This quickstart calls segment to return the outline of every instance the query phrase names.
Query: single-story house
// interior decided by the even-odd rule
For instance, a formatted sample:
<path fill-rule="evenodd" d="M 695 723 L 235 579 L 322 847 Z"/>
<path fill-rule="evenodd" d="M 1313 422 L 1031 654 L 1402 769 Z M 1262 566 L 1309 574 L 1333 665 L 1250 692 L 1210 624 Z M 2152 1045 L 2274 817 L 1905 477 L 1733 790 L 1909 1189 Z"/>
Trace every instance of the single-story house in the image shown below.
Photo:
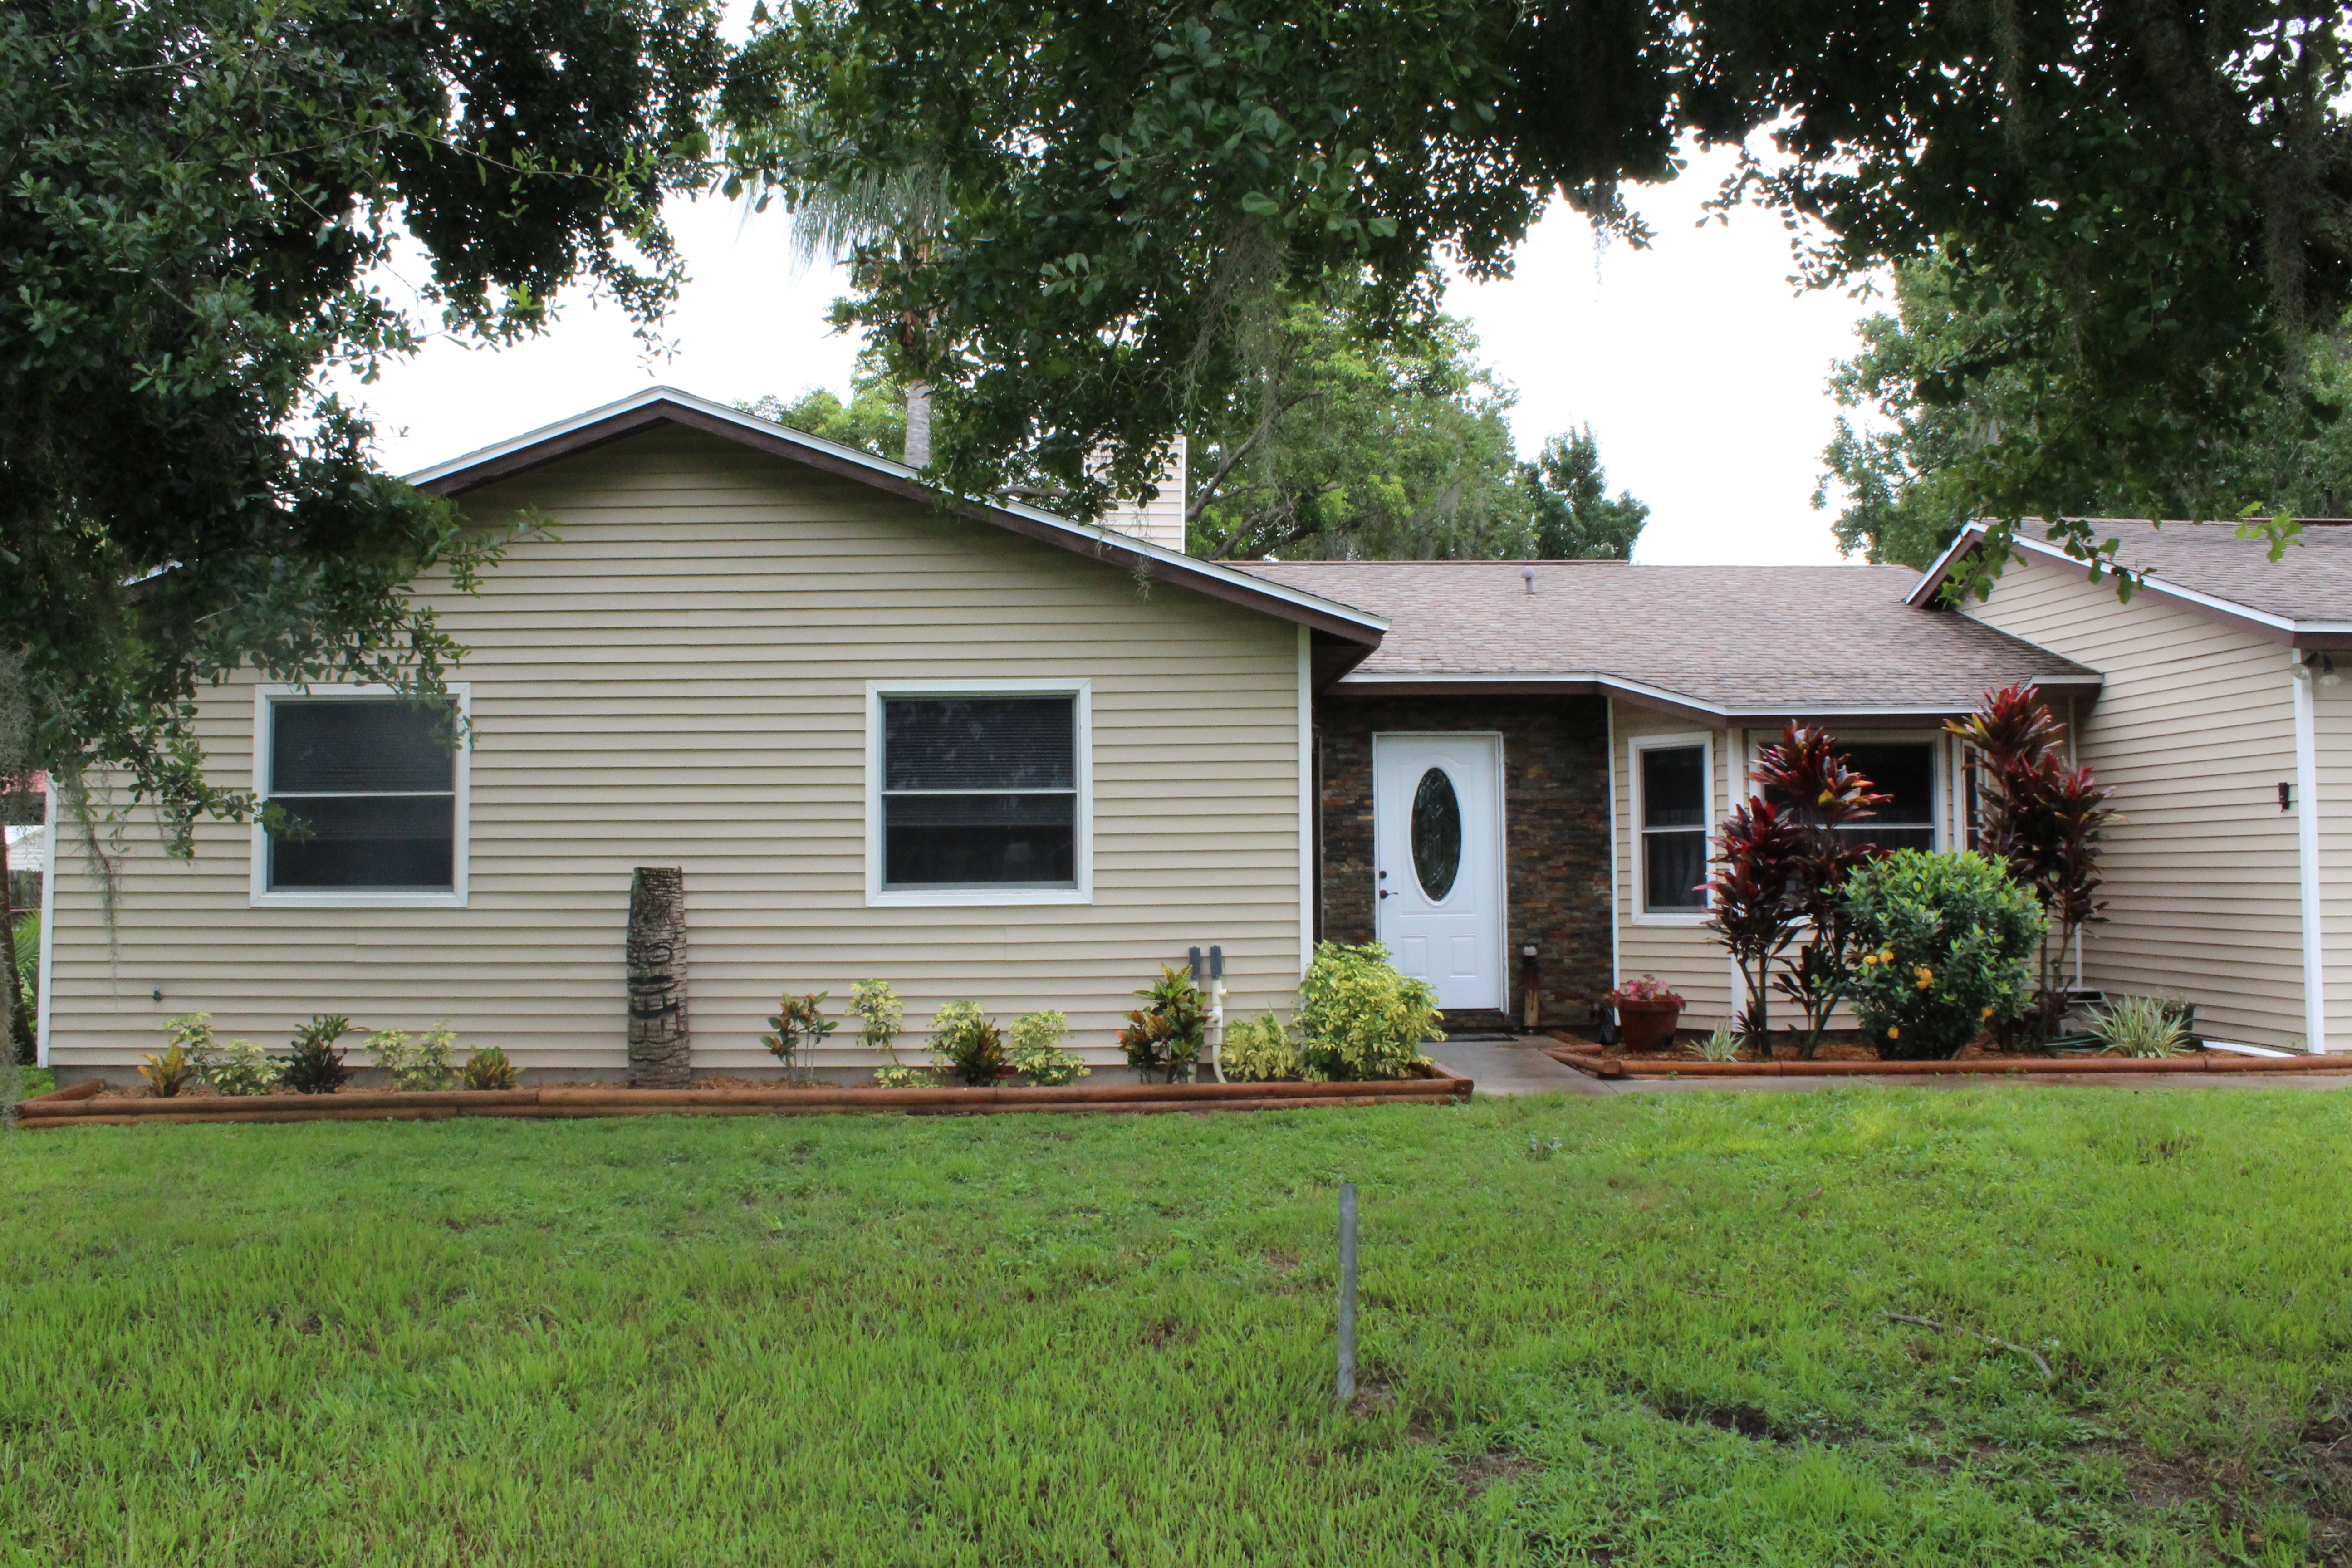
<path fill-rule="evenodd" d="M 969 997 L 1000 1016 L 1058 1007 L 1089 1060 L 1108 1067 L 1133 991 L 1195 949 L 1222 955 L 1229 1013 L 1287 1010 L 1315 940 L 1383 940 L 1462 1025 L 1580 1022 L 1616 979 L 1648 973 L 1675 984 L 1703 1026 L 1737 1005 L 1735 971 L 1702 921 L 1706 844 L 1759 747 L 1791 718 L 1832 724 L 1892 801 L 1874 839 L 1942 847 L 1967 841 L 1968 764 L 1940 727 L 1992 686 L 2032 681 L 2080 727 L 2084 757 L 2115 774 L 2131 825 L 2116 833 L 2116 917 L 2086 944 L 2086 983 L 2191 992 L 2209 1027 L 2272 1044 L 2304 1036 L 2296 980 L 2293 834 L 2284 840 L 2286 926 L 2217 935 L 2227 891 L 2168 922 L 2137 834 L 2170 835 L 2177 869 L 2201 866 L 2210 822 L 2152 808 L 2173 786 L 2116 738 L 2149 700 L 2112 626 L 2169 611 L 2151 594 L 2125 605 L 2034 557 L 1984 605 L 1946 608 L 1916 573 L 1891 567 L 1670 567 L 1607 563 L 1212 563 L 1186 557 L 1166 502 L 1085 526 L 1026 506 L 942 501 L 903 467 L 660 387 L 412 476 L 490 524 L 529 509 L 551 520 L 468 595 L 417 584 L 468 653 L 452 685 L 463 733 L 373 688 L 288 689 L 240 676 L 202 696 L 197 725 L 214 768 L 310 824 L 306 837 L 274 839 L 257 824 L 205 823 L 187 861 L 127 826 L 110 927 L 78 834 L 53 834 L 40 996 L 42 1060 L 66 1073 L 126 1077 L 173 1014 L 207 1010 L 223 1035 L 280 1044 L 314 1012 L 500 1046 L 534 1079 L 619 1075 L 626 1065 L 625 924 L 635 868 L 682 869 L 693 1061 L 705 1072 L 772 1068 L 758 1040 L 781 993 L 827 992 L 836 1017 L 856 980 L 890 980 L 917 1027 L 944 1001 Z M 860 1078 L 878 1061 L 845 1026 L 813 1064 L 830 1077 Z M 2277 973 L 2242 972 L 2240 948 L 2276 939 Z M 2310 699 L 2273 657 L 2280 711 Z"/>

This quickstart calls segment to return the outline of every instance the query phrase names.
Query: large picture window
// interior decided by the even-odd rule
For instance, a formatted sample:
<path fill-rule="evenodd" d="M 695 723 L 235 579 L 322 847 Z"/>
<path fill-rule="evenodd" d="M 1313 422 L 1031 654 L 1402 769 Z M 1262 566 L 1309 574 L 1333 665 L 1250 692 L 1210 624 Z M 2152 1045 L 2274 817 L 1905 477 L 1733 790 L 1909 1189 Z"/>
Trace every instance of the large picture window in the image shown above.
<path fill-rule="evenodd" d="M 1870 781 L 1873 792 L 1891 797 L 1867 817 L 1841 826 L 1837 831 L 1853 841 L 1865 843 L 1883 852 L 1906 848 L 1935 850 L 1937 743 L 1927 740 L 1893 740 L 1853 742 L 1840 747 L 1845 762 Z M 1774 804 L 1786 809 L 1789 804 L 1780 791 L 1766 792 Z"/>
<path fill-rule="evenodd" d="M 1084 790 L 1080 694 L 1075 691 L 1031 694 L 931 692 L 879 693 L 879 887 L 880 893 L 1074 892 L 1082 886 Z"/>
<path fill-rule="evenodd" d="M 1887 851 L 1907 848 L 1931 851 L 1936 848 L 1935 813 L 1936 744 L 1931 741 L 1857 742 L 1843 747 L 1846 762 L 1872 782 L 1874 792 L 1892 797 L 1868 818 L 1843 828 L 1843 832 Z"/>
<path fill-rule="evenodd" d="M 1709 831 L 1707 742 L 1696 740 L 1685 742 L 1636 744 L 1633 753 L 1638 800 L 1638 884 L 1642 913 L 1693 916 L 1704 910 Z"/>
<path fill-rule="evenodd" d="M 461 745 L 457 711 L 448 704 L 415 703 L 393 694 L 265 694 L 258 715 L 259 788 L 265 807 L 256 826 L 256 895 L 288 901 L 447 901 L 462 897 Z"/>

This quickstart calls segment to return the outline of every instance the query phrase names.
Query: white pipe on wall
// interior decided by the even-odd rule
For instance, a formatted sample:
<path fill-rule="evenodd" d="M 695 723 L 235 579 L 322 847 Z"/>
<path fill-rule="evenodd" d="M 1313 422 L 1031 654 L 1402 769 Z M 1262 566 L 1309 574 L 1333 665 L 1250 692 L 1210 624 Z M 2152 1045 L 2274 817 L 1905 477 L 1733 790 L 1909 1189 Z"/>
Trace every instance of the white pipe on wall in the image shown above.
<path fill-rule="evenodd" d="M 2306 1047 L 2315 1052 L 2328 1051 L 2325 984 L 2324 902 L 2321 877 L 2315 724 L 2315 682 L 2299 650 L 2290 654 L 2295 665 L 2292 680 L 2296 777 L 2295 786 L 2300 879 L 2305 1015 Z"/>

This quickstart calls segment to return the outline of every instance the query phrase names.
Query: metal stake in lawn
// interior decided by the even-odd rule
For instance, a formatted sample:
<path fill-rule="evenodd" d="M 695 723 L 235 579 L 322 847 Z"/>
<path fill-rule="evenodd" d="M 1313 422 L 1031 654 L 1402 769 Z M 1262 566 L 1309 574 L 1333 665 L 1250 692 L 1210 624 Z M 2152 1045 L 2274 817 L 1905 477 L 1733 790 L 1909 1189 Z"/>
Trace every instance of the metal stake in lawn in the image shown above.
<path fill-rule="evenodd" d="M 1358 1261 L 1357 1238 L 1357 1189 L 1352 1183 L 1343 1183 L 1339 1189 L 1339 1292 L 1338 1314 L 1338 1398 L 1344 1406 L 1356 1394 L 1356 1308 Z"/>

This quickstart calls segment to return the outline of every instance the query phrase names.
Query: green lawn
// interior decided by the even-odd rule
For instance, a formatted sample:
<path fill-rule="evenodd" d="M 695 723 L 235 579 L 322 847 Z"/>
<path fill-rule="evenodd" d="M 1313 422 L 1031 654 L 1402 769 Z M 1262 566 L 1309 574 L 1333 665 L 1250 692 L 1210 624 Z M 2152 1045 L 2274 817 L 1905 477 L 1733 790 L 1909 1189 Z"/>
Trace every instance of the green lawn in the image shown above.
<path fill-rule="evenodd" d="M 738 1119 L 77 1130 L 0 1141 L 0 1562 L 35 1563 L 2286 1563 L 2347 1560 L 2352 1392 L 2352 1097 L 2286 1091 L 1877 1090 L 1668 1096 L 1196 1118 Z M 1362 1187 L 1367 1406 L 1330 1408 L 1337 1180 Z M 1887 1310 L 1927 1317 L 2040 1350 L 2057 1376 L 1979 1337 L 1888 1321 Z"/>

